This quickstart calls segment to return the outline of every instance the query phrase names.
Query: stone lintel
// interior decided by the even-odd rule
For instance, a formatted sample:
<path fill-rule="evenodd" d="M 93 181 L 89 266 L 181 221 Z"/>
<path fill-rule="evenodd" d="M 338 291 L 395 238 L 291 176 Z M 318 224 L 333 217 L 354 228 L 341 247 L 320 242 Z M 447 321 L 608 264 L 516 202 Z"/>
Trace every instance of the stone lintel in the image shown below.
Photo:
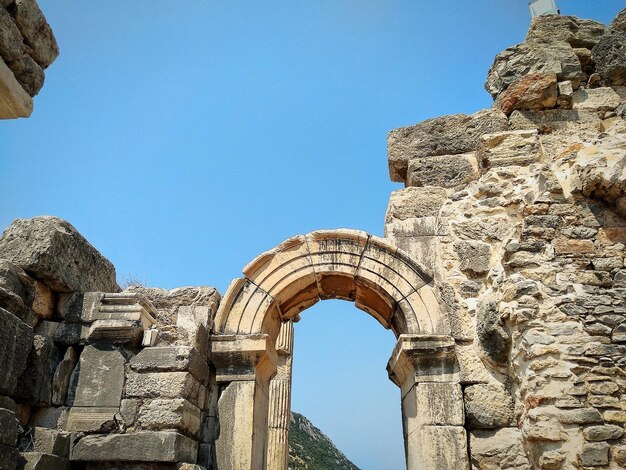
<path fill-rule="evenodd" d="M 158 312 L 154 306 L 143 294 L 136 292 L 106 293 L 100 292 L 87 292 L 84 297 L 81 319 L 84 322 L 92 322 L 98 320 L 123 320 L 141 322 L 142 328 L 149 328 L 157 322 L 154 317 Z"/>
<path fill-rule="evenodd" d="M 31 116 L 33 109 L 33 100 L 16 79 L 13 73 L 0 57 L 0 119 L 11 119 L 24 117 L 25 118 Z"/>
<path fill-rule="evenodd" d="M 211 362 L 216 368 L 216 382 L 248 381 L 258 379 L 263 381 L 268 380 L 276 373 L 278 358 L 273 342 L 270 336 L 266 334 L 255 334 L 251 335 L 215 335 L 210 338 L 210 347 L 209 357 Z"/>
<path fill-rule="evenodd" d="M 415 383 L 428 382 L 458 382 L 458 367 L 456 363 L 455 349 L 455 343 L 452 337 L 447 335 L 400 335 L 387 366 L 388 373 L 391 380 L 402 389 L 403 396 Z"/>

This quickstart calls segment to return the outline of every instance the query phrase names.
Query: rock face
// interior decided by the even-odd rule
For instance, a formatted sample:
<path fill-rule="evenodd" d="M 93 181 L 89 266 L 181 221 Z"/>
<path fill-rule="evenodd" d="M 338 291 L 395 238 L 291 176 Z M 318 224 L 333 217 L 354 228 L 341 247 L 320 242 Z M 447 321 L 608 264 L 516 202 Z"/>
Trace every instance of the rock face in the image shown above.
<path fill-rule="evenodd" d="M 37 278 L 43 279 L 53 290 L 60 292 L 76 291 L 81 292 L 93 291 L 114 292 L 119 290 L 115 277 L 115 270 L 112 264 L 105 258 L 68 223 L 55 217 L 37 217 L 32 219 L 19 219 L 13 222 L 0 238 L 0 257 L 7 259 Z"/>

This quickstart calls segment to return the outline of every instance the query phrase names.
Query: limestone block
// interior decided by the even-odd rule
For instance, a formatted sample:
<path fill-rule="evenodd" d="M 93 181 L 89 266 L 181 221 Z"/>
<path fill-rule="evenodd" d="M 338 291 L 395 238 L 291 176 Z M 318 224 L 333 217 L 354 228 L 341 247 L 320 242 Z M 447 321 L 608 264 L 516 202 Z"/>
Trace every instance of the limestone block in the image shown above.
<path fill-rule="evenodd" d="M 490 267 L 491 250 L 490 245 L 479 241 L 471 241 L 463 240 L 454 242 L 453 246 L 456 253 L 459 258 L 460 262 L 459 268 L 463 271 L 467 271 L 474 275 L 480 275 L 485 274 L 489 271 Z"/>
<path fill-rule="evenodd" d="M 478 177 L 476 157 L 475 159 L 474 152 L 461 155 L 449 155 L 429 157 L 417 158 L 410 159 L 408 165 L 407 178 L 406 185 L 415 187 L 428 186 L 451 188 L 466 184 Z"/>
<path fill-rule="evenodd" d="M 621 438 L 624 434 L 624 428 L 620 426 L 614 425 L 606 425 L 592 426 L 588 427 L 583 430 L 583 434 L 586 440 L 591 441 L 601 441 Z"/>
<path fill-rule="evenodd" d="M 78 354 L 75 348 L 70 346 L 66 351 L 62 361 L 60 362 L 55 371 L 52 383 L 52 405 L 64 405 L 66 402 L 71 375 L 78 361 Z"/>
<path fill-rule="evenodd" d="M 119 290 L 115 278 L 115 270 L 112 264 L 105 258 L 67 222 L 55 217 L 44 216 L 27 219 L 16 219 L 4 232 L 0 240 L 0 256 L 11 261 L 35 277 L 43 279 L 49 287 L 56 291 L 63 292 L 75 291 L 84 292 L 92 291 L 115 292 Z"/>
<path fill-rule="evenodd" d="M 547 42 L 560 41 L 569 43 L 573 47 L 579 47 L 592 48 L 604 35 L 609 33 L 609 29 L 604 25 L 596 21 L 585 19 L 581 19 L 575 16 L 547 15 L 541 15 L 532 19 L 531 26 L 526 37 L 526 41 L 540 41 Z"/>
<path fill-rule="evenodd" d="M 610 25 L 610 28 L 616 31 L 622 32 L 626 32 L 626 9 L 622 9 L 616 16 L 613 20 Z"/>
<path fill-rule="evenodd" d="M 133 433 L 123 434 L 97 435 L 88 435 L 79 440 L 73 448 L 72 461 L 126 461 L 149 462 L 181 462 L 194 463 L 197 455 L 197 443 L 179 433 L 170 431 L 138 431 Z"/>
<path fill-rule="evenodd" d="M 168 347 L 156 347 L 146 348 L 141 351 L 131 359 L 130 364 L 131 368 L 136 371 L 141 372 L 174 371 L 188 371 L 200 382 L 206 384 L 208 381 L 209 372 L 207 363 L 200 355 L 195 348 L 188 346 L 170 346 Z"/>
<path fill-rule="evenodd" d="M 505 328 L 501 316 L 498 303 L 493 301 L 489 301 L 481 304 L 478 310 L 476 331 L 482 349 L 485 353 L 487 358 L 495 364 L 505 364 L 508 360 L 509 353 L 511 345 L 511 339 L 509 333 Z"/>
<path fill-rule="evenodd" d="M 532 470 L 533 467 L 526 456 L 522 442 L 520 431 L 516 428 L 504 428 L 495 430 L 475 430 L 471 431 L 469 444 L 473 470 L 474 469 L 494 470 L 499 469 Z"/>
<path fill-rule="evenodd" d="M 69 405 L 83 407 L 119 407 L 124 383 L 124 357 L 117 349 L 109 345 L 87 345 L 80 356 L 78 368 L 78 380 L 75 395 L 72 401 L 68 400 Z"/>
<path fill-rule="evenodd" d="M 488 73 L 485 85 L 485 89 L 495 98 L 517 80 L 530 73 L 552 73 L 556 74 L 558 81 L 570 80 L 576 89 L 584 76 L 579 59 L 567 42 L 555 41 L 548 43 L 530 41 L 507 49 L 497 55 Z"/>
<path fill-rule="evenodd" d="M 557 103 L 559 108 L 564 109 L 572 109 L 573 101 L 573 96 L 574 92 L 573 87 L 570 81 L 566 81 L 558 83 L 558 92 Z"/>
<path fill-rule="evenodd" d="M 420 454 L 419 458 L 411 453 L 407 456 L 408 464 L 407 466 L 408 470 L 426 469 L 441 470 L 448 469 L 469 470 L 469 465 L 467 449 L 467 438 L 465 428 L 458 426 L 424 426 L 415 432 L 418 436 L 420 444 L 415 446 L 415 450 L 419 449 Z M 411 440 L 411 435 L 406 438 Z M 411 448 L 410 443 L 407 447 Z"/>
<path fill-rule="evenodd" d="M 44 284 L 36 280 L 34 284 L 35 288 L 35 295 L 32 307 L 33 312 L 40 318 L 48 319 L 52 317 L 54 313 L 55 303 L 52 291 Z"/>
<path fill-rule="evenodd" d="M 556 105 L 558 92 L 556 73 L 531 73 L 520 78 L 514 82 L 505 90 L 497 96 L 496 105 L 508 116 L 515 110 L 540 110 L 552 108 Z"/>
<path fill-rule="evenodd" d="M 70 463 L 68 459 L 53 455 L 40 452 L 22 452 L 19 461 L 20 470 L 70 470 Z"/>
<path fill-rule="evenodd" d="M 621 445 L 619 446 L 615 446 L 611 449 L 611 453 L 613 458 L 615 462 L 623 466 L 626 465 L 626 445 Z"/>
<path fill-rule="evenodd" d="M 466 387 L 464 391 L 465 402 L 465 411 L 467 420 L 470 427 L 483 429 L 502 428 L 508 426 L 511 422 L 513 418 L 513 399 L 501 384 L 477 384 Z"/>
<path fill-rule="evenodd" d="M 427 120 L 412 126 L 392 130 L 388 135 L 388 156 L 390 176 L 392 181 L 403 182 L 407 180 L 407 170 L 409 160 L 415 158 L 460 154 L 473 151 L 477 148 L 480 136 L 484 134 L 507 130 L 508 126 L 506 116 L 499 111 L 493 110 L 484 110 L 471 115 L 459 114 L 439 117 Z"/>
<path fill-rule="evenodd" d="M 69 408 L 65 407 L 51 407 L 49 408 L 42 408 L 33 413 L 29 424 L 36 427 L 41 427 L 51 429 L 57 429 L 62 430 L 66 429 L 69 412 Z"/>
<path fill-rule="evenodd" d="M 33 339 L 33 345 L 26 361 L 26 368 L 20 377 L 16 388 L 15 395 L 19 402 L 35 405 L 46 406 L 51 404 L 52 394 L 52 383 L 53 375 L 57 365 L 61 359 L 59 351 L 48 336 L 35 335 Z"/>
<path fill-rule="evenodd" d="M 206 389 L 189 372 L 159 372 L 155 373 L 129 373 L 127 379 L 125 390 L 126 397 L 149 398 L 185 398 L 198 407 L 202 407 L 206 393 Z"/>
<path fill-rule="evenodd" d="M 180 398 L 176 399 L 156 399 L 147 401 L 140 407 L 137 420 L 142 429 L 154 430 L 175 429 L 179 430 L 185 434 L 192 436 L 197 437 L 200 429 L 201 421 L 201 411 L 195 406 L 185 399 Z"/>
<path fill-rule="evenodd" d="M 0 58 L 0 119 L 11 119 L 30 116 L 33 109 L 33 102 L 32 98 L 20 84 L 11 70 L 4 61 Z"/>
<path fill-rule="evenodd" d="M 18 428 L 18 422 L 15 413 L 9 409 L 0 408 L 0 445 L 5 446 L 17 446 Z"/>
<path fill-rule="evenodd" d="M 419 425 L 464 426 L 463 400 L 463 396 L 460 385 L 455 383 L 421 383 L 415 385 L 415 398 L 417 405 L 417 420 Z"/>
<path fill-rule="evenodd" d="M 79 406 L 74 406 L 69 409 L 66 430 L 73 432 L 109 432 L 116 427 L 115 416 L 119 411 L 118 407 L 101 407 L 87 406 L 83 407 Z"/>
<path fill-rule="evenodd" d="M 90 326 L 86 338 L 88 342 L 103 341 L 121 344 L 129 343 L 134 344 L 140 343 L 143 336 L 144 329 L 142 324 L 138 321 L 118 320 L 110 319 L 108 320 L 96 320 Z"/>
<path fill-rule="evenodd" d="M 620 104 L 621 100 L 619 95 L 610 87 L 602 87 L 598 88 L 580 89 L 574 92 L 573 97 L 573 108 L 593 112 L 603 112 L 615 110 Z"/>
<path fill-rule="evenodd" d="M 5 61 L 9 61 L 17 59 L 23 55 L 26 49 L 20 32 L 17 26 L 8 12 L 5 8 L 0 7 L 0 57 Z"/>
<path fill-rule="evenodd" d="M 584 444 L 580 456 L 580 461 L 583 466 L 587 467 L 608 465 L 609 461 L 609 444 L 605 442 L 596 442 L 594 443 Z"/>
<path fill-rule="evenodd" d="M 8 67 L 13 73 L 16 79 L 27 93 L 32 97 L 36 96 L 43 86 L 45 79 L 44 71 L 34 59 L 29 54 L 25 54 L 18 59 L 13 60 L 7 63 Z"/>
<path fill-rule="evenodd" d="M 0 308 L 0 338 L 0 368 L 0 393 L 5 393 L 11 395 L 15 388 L 19 378 L 26 367 L 27 363 L 27 359 L 33 343 L 33 329 L 15 316 L 2 308 Z"/>
<path fill-rule="evenodd" d="M 600 130 L 601 126 L 601 121 L 598 116 L 590 112 L 579 109 L 575 110 L 563 109 L 554 109 L 550 110 L 538 111 L 517 110 L 512 113 L 510 117 L 510 125 L 512 130 L 540 129 L 544 132 L 558 130 L 582 128 L 595 129 Z"/>
<path fill-rule="evenodd" d="M 66 432 L 38 427 L 32 428 L 33 450 L 36 452 L 55 455 L 61 457 L 68 457 L 70 449 L 70 433 Z"/>
<path fill-rule="evenodd" d="M 59 54 L 59 48 L 53 33 L 37 3 L 35 0 L 16 0 L 12 10 L 16 22 L 25 40 L 30 46 L 30 52 L 33 57 L 41 67 L 46 68 L 54 61 Z"/>
<path fill-rule="evenodd" d="M 405 220 L 411 218 L 438 217 L 442 206 L 447 199 L 447 194 L 445 189 L 428 187 L 429 188 L 408 187 L 391 193 L 385 219 L 386 223 L 391 223 L 394 219 L 401 220 Z"/>
<path fill-rule="evenodd" d="M 18 317 L 31 326 L 34 326 L 36 319 L 30 310 L 35 296 L 33 282 L 23 270 L 7 260 L 0 259 L 0 308 L 4 308 Z"/>
<path fill-rule="evenodd" d="M 17 467 L 18 459 L 20 454 L 17 448 L 12 446 L 6 446 L 0 444 L 0 469 L 7 470 L 15 470 Z"/>
<path fill-rule="evenodd" d="M 469 344 L 457 343 L 455 347 L 456 356 L 459 365 L 460 375 L 459 384 L 467 384 L 484 383 L 488 382 L 490 377 L 484 364 L 480 359 L 477 347 L 473 343 Z"/>
<path fill-rule="evenodd" d="M 482 137 L 478 152 L 478 157 L 479 163 L 483 168 L 487 168 L 516 165 L 523 166 L 531 164 L 541 160 L 542 154 L 537 131 L 527 130 L 504 132 L 492 134 L 487 134 Z"/>
<path fill-rule="evenodd" d="M 176 325 L 179 333 L 183 333 L 189 344 L 195 348 L 203 358 L 207 357 L 208 351 L 207 343 L 208 337 L 208 329 L 206 325 L 212 325 L 214 310 L 209 306 L 181 306 L 178 310 Z"/>
<path fill-rule="evenodd" d="M 55 332 L 53 339 L 56 344 L 66 346 L 81 344 L 85 344 L 90 329 L 90 325 L 85 325 L 78 323 L 67 323 L 63 322 L 58 324 L 58 327 Z"/>
<path fill-rule="evenodd" d="M 626 84 L 626 56 L 623 51 L 626 46 L 626 33 L 611 32 L 611 34 L 604 35 L 592 49 L 592 53 L 593 59 L 596 65 L 596 70 L 603 78 L 606 84 L 619 86 Z"/>

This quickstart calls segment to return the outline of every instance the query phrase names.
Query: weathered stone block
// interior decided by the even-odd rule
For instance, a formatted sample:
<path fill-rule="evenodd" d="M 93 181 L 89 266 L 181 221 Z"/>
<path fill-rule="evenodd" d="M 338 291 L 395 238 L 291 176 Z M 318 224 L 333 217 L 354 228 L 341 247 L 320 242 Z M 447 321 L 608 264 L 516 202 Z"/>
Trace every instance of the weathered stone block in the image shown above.
<path fill-rule="evenodd" d="M 66 430 L 73 432 L 109 432 L 116 428 L 115 416 L 119 409 L 118 407 L 86 407 L 74 406 L 69 409 Z"/>
<path fill-rule="evenodd" d="M 35 296 L 33 282 L 23 270 L 7 260 L 0 259 L 0 308 L 6 309 L 31 326 L 35 325 L 36 319 L 30 309 Z"/>
<path fill-rule="evenodd" d="M 53 375 L 60 358 L 59 350 L 54 345 L 51 338 L 39 335 L 35 335 L 33 339 L 33 345 L 26 361 L 26 368 L 18 380 L 19 385 L 15 391 L 16 398 L 21 402 L 33 405 L 50 405 L 52 396 L 52 383 Z"/>
<path fill-rule="evenodd" d="M 5 470 L 16 470 L 19 456 L 19 452 L 17 448 L 12 446 L 6 446 L 0 444 L 0 469 Z"/>
<path fill-rule="evenodd" d="M 463 271 L 468 271 L 474 275 L 481 275 L 486 273 L 489 271 L 491 262 L 491 250 L 490 245 L 479 241 L 466 241 L 464 240 L 455 242 L 453 246 L 456 253 L 459 258 L 460 262 L 459 268 Z"/>
<path fill-rule="evenodd" d="M 21 470 L 70 470 L 70 463 L 68 459 L 54 455 L 38 452 L 25 452 L 21 454 L 19 465 Z"/>
<path fill-rule="evenodd" d="M 497 302 L 492 301 L 482 303 L 478 310 L 476 331 L 480 344 L 488 359 L 492 361 L 496 364 L 503 364 L 507 362 L 511 344 L 511 338 L 503 323 Z"/>
<path fill-rule="evenodd" d="M 586 89 L 580 89 L 575 91 L 573 95 L 573 108 L 593 112 L 603 112 L 615 110 L 620 104 L 621 100 L 619 95 L 610 87 L 600 87 L 602 88 Z"/>
<path fill-rule="evenodd" d="M 19 378 L 26 367 L 27 362 L 26 360 L 32 347 L 33 335 L 33 329 L 15 316 L 2 308 L 0 308 L 0 338 L 0 368 L 0 393 L 5 393 L 11 395 L 14 390 Z"/>
<path fill-rule="evenodd" d="M 464 391 L 466 417 L 470 426 L 474 428 L 481 428 L 485 429 L 500 428 L 508 426 L 511 422 L 513 417 L 513 399 L 503 386 L 492 384 L 479 384 L 466 387 Z"/>
<path fill-rule="evenodd" d="M 209 372 L 207 363 L 200 355 L 195 348 L 188 346 L 171 346 L 167 347 L 152 347 L 144 349 L 131 359 L 130 364 L 133 370 L 141 372 L 170 371 L 188 371 L 199 381 L 206 384 L 208 380 L 208 376 Z"/>
<path fill-rule="evenodd" d="M 531 26 L 526 37 L 526 41 L 537 41 L 550 42 L 557 41 L 569 43 L 573 47 L 581 47 L 590 48 L 594 46 L 604 35 L 609 33 L 609 29 L 604 25 L 596 21 L 586 19 L 582 19 L 574 16 L 548 15 L 541 15 L 532 19 Z"/>
<path fill-rule="evenodd" d="M 608 455 L 610 446 L 605 442 L 597 442 L 595 443 L 584 444 L 580 456 L 580 461 L 583 466 L 587 467 L 609 465 Z"/>
<path fill-rule="evenodd" d="M 124 358 L 120 352 L 111 345 L 87 345 L 81 354 L 78 367 L 78 381 L 75 396 L 67 403 L 73 406 L 92 407 L 119 407 L 124 383 Z"/>
<path fill-rule="evenodd" d="M 407 186 L 430 186 L 450 188 L 466 184 L 478 177 L 477 164 L 474 153 L 460 155 L 451 155 L 430 157 L 416 158 L 410 160 L 408 165 L 407 178 Z"/>
<path fill-rule="evenodd" d="M 408 468 L 422 468 L 426 469 L 447 468 L 469 469 L 468 455 L 467 450 L 467 438 L 465 428 L 458 426 L 425 426 L 414 433 L 418 435 L 420 440 L 421 445 L 415 446 L 415 450 L 420 449 L 420 456 L 412 455 L 407 456 L 411 462 Z M 409 435 L 408 439 L 412 439 Z"/>
<path fill-rule="evenodd" d="M 57 429 L 61 430 L 66 429 L 68 416 L 69 412 L 69 408 L 65 407 L 51 407 L 49 408 L 42 408 L 33 413 L 30 420 L 30 425 L 51 429 Z"/>
<path fill-rule="evenodd" d="M 412 218 L 435 217 L 439 216 L 440 210 L 447 198 L 446 190 L 442 188 L 422 188 L 411 187 L 392 192 L 390 198 L 386 214 L 386 223 L 391 223 L 394 219 L 401 220 Z"/>
<path fill-rule="evenodd" d="M 626 33 L 613 32 L 602 37 L 592 49 L 592 53 L 593 59 L 596 65 L 596 71 L 601 74 L 607 84 L 612 85 L 621 85 L 626 84 L 626 54 L 623 53 L 626 48 Z"/>
<path fill-rule="evenodd" d="M 462 392 L 459 384 L 451 383 L 421 383 L 416 385 L 415 397 L 417 405 L 418 415 L 417 419 L 420 425 L 436 425 L 463 426 L 464 422 L 464 416 L 462 402 Z"/>
<path fill-rule="evenodd" d="M 188 435 L 197 437 L 201 424 L 201 410 L 184 399 L 180 398 L 178 399 L 156 399 L 145 402 L 139 410 L 138 419 L 138 423 L 142 428 L 152 430 L 177 429 Z"/>
<path fill-rule="evenodd" d="M 601 441 L 613 439 L 619 439 L 624 435 L 624 431 L 623 427 L 615 425 L 601 425 L 599 426 L 591 426 L 584 429 L 583 434 L 586 440 L 591 441 Z"/>
<path fill-rule="evenodd" d="M 41 67 L 46 68 L 54 61 L 59 54 L 59 48 L 53 33 L 37 3 L 35 0 L 16 0 L 12 9 L 14 17 L 23 37 L 30 47 L 30 52 L 33 57 Z"/>
<path fill-rule="evenodd" d="M 533 468 L 528 460 L 522 444 L 521 433 L 517 428 L 505 428 L 496 430 L 471 430 L 469 443 L 472 462 L 472 468 L 479 469 L 501 469 L 530 470 Z"/>
<path fill-rule="evenodd" d="M 413 126 L 405 127 L 393 130 L 388 134 L 388 156 L 390 176 L 392 181 L 405 182 L 409 159 L 416 158 L 460 154 L 474 151 L 478 146 L 480 137 L 484 134 L 507 130 L 508 126 L 506 116 L 499 111 L 493 110 L 484 110 L 472 115 L 460 114 L 440 117 L 424 121 Z"/>
<path fill-rule="evenodd" d="M 512 84 L 497 97 L 496 104 L 506 115 L 510 115 L 514 110 L 542 110 L 552 108 L 556 105 L 558 92 L 556 73 L 531 73 L 520 78 Z"/>
<path fill-rule="evenodd" d="M 537 131 L 527 130 L 522 130 L 518 131 L 502 132 L 482 136 L 480 145 L 478 151 L 478 157 L 479 163 L 482 167 L 487 168 L 516 165 L 523 166 L 537 162 L 541 159 L 542 154 Z"/>
<path fill-rule="evenodd" d="M 596 115 L 585 110 L 551 109 L 553 110 L 535 111 L 517 110 L 512 113 L 510 117 L 510 125 L 512 130 L 539 129 L 543 132 L 547 132 L 571 128 L 579 128 L 600 129 L 601 125 L 601 119 Z"/>
<path fill-rule="evenodd" d="M 46 216 L 29 219 L 17 219 L 4 232 L 0 240 L 0 256 L 11 261 L 36 277 L 44 279 L 47 285 L 56 291 L 63 292 L 76 291 L 83 292 L 92 291 L 115 292 L 119 290 L 115 278 L 115 271 L 113 266 L 67 222 L 55 217 Z"/>
<path fill-rule="evenodd" d="M 201 408 L 206 397 L 206 389 L 189 372 L 158 372 L 156 373 L 129 373 L 127 379 L 125 389 L 125 393 L 126 397 L 149 398 L 185 398 L 195 405 Z"/>
<path fill-rule="evenodd" d="M 0 445 L 11 446 L 17 446 L 18 426 L 18 422 L 14 412 L 0 407 Z"/>
<path fill-rule="evenodd" d="M 143 336 L 144 329 L 141 322 L 124 320 L 106 319 L 108 320 L 97 320 L 92 323 L 88 330 L 86 338 L 89 342 L 100 341 L 122 344 L 130 343 L 133 344 L 139 344 Z"/>
<path fill-rule="evenodd" d="M 0 57 L 6 62 L 17 59 L 23 55 L 26 49 L 20 32 L 12 17 L 4 7 L 0 7 Z"/>
<path fill-rule="evenodd" d="M 72 455 L 72 461 L 126 461 L 149 462 L 186 462 L 191 463 L 195 462 L 197 454 L 197 443 L 177 432 L 167 431 L 154 432 L 148 431 L 140 431 L 126 434 L 96 435 L 85 436 L 75 444 Z"/>
<path fill-rule="evenodd" d="M 24 54 L 23 56 L 7 63 L 8 66 L 13 73 L 16 79 L 27 93 L 32 97 L 36 96 L 43 86 L 45 79 L 44 71 L 34 59 L 28 54 Z"/>
<path fill-rule="evenodd" d="M 40 318 L 48 319 L 53 316 L 55 307 L 55 300 L 52 292 L 46 285 L 39 281 L 35 281 L 35 297 L 32 306 L 33 312 Z"/>

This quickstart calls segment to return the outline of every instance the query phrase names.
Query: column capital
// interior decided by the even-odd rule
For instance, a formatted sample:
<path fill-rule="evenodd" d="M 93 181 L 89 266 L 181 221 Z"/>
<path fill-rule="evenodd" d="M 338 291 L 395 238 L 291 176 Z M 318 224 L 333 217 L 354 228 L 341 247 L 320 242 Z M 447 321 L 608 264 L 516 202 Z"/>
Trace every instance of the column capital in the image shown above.
<path fill-rule="evenodd" d="M 258 379 L 269 380 L 276 372 L 278 357 L 272 340 L 268 334 L 255 334 L 253 335 L 213 335 L 210 339 L 209 350 L 209 359 L 216 368 L 216 382 L 250 381 Z"/>
<path fill-rule="evenodd" d="M 413 384 L 423 382 L 458 382 L 458 366 L 456 362 L 454 338 L 447 335 L 400 335 L 387 366 L 387 370 L 391 380 L 403 390 L 403 395 Z"/>

